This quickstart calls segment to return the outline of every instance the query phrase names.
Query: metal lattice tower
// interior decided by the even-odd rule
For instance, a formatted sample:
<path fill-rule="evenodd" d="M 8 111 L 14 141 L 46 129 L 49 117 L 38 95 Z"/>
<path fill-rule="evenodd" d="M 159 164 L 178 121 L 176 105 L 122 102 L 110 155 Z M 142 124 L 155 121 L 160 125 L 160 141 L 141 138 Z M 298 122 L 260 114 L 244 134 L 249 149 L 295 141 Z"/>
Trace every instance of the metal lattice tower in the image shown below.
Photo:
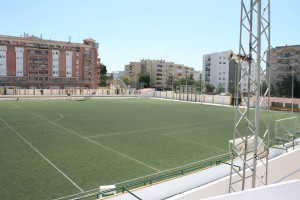
<path fill-rule="evenodd" d="M 236 97 L 241 97 L 241 102 L 238 104 L 238 98 L 236 98 L 234 135 L 231 146 L 232 158 L 230 178 L 229 188 L 229 192 L 233 192 L 256 187 L 267 184 L 268 166 L 269 132 L 269 115 L 270 81 L 265 79 L 266 83 L 262 94 L 261 85 L 261 80 L 266 78 L 266 73 L 269 69 L 268 59 L 270 47 L 270 0 L 241 0 L 240 36 L 239 49 L 239 54 L 235 56 L 239 68 L 236 83 Z M 237 164 L 242 168 L 236 168 Z M 257 165 L 261 165 L 258 170 Z M 245 81 L 248 82 L 245 86 Z"/>

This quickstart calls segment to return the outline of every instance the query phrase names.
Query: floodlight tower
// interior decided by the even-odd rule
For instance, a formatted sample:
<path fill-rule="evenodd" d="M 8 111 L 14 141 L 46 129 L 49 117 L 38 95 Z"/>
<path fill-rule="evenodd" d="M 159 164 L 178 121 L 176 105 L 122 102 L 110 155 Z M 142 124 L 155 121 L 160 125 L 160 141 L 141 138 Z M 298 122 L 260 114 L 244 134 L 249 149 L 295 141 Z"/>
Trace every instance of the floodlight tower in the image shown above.
<path fill-rule="evenodd" d="M 267 89 L 261 93 L 261 80 L 268 75 L 269 65 L 267 62 L 270 48 L 270 0 L 241 0 L 240 34 L 239 47 L 239 53 L 235 55 L 231 52 L 229 53 L 231 58 L 237 61 L 239 70 L 236 83 L 236 97 L 240 98 L 242 102 L 238 103 L 238 98 L 236 98 L 235 109 L 235 117 L 234 136 L 231 142 L 231 148 L 232 158 L 229 188 L 229 192 L 233 192 L 256 187 L 267 184 L 268 166 L 269 132 L 269 118 L 270 80 L 264 80 L 267 84 Z M 235 166 L 240 164 L 241 168 Z M 256 167 L 260 165 L 259 169 Z"/>

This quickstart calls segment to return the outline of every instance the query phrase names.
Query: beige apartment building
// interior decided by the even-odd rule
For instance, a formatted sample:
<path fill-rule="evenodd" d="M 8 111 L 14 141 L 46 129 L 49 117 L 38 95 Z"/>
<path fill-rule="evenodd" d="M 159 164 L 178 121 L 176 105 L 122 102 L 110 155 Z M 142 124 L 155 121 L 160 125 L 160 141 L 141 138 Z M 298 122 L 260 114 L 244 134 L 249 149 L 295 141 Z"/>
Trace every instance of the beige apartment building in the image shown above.
<path fill-rule="evenodd" d="M 130 64 L 126 65 L 125 66 L 124 74 L 130 76 L 133 80 L 133 82 L 138 83 L 138 79 L 139 75 L 141 72 L 150 74 L 150 87 L 161 88 L 163 88 L 167 86 L 166 82 L 170 76 L 174 76 L 179 79 L 182 78 L 188 77 L 190 74 L 194 74 L 195 72 L 194 68 L 185 66 L 182 64 L 176 64 L 172 62 L 167 62 L 163 60 L 144 60 L 144 59 L 138 62 L 130 62 Z"/>
<path fill-rule="evenodd" d="M 282 81 L 283 77 L 292 76 L 294 76 L 295 80 L 300 80 L 300 67 L 299 63 L 300 59 L 300 45 L 294 45 L 290 46 L 280 46 L 275 48 L 271 50 L 270 59 L 270 82 L 272 86 L 271 87 L 271 92 L 277 96 L 278 94 L 276 83 Z"/>

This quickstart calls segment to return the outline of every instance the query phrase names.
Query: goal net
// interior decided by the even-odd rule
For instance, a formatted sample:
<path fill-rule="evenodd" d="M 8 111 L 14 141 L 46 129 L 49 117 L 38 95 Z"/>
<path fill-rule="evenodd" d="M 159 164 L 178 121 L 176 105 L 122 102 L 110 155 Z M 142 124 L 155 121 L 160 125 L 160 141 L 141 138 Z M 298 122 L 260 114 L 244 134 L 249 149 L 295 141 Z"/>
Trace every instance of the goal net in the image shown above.
<path fill-rule="evenodd" d="M 295 135 L 295 134 L 299 134 L 299 129 L 297 125 L 297 116 L 295 116 L 293 117 L 285 118 L 277 120 L 276 119 L 275 128 L 275 139 L 280 140 L 289 141 L 294 139 Z"/>

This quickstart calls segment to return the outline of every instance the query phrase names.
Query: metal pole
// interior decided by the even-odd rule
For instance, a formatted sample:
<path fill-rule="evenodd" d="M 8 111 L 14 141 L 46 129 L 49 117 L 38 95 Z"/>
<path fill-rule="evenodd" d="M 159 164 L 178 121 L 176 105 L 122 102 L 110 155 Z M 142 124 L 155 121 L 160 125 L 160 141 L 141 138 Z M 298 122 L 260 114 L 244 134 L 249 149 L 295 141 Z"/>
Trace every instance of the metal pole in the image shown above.
<path fill-rule="evenodd" d="M 187 77 L 186 79 L 186 92 L 187 96 L 186 101 L 188 101 L 188 95 L 187 82 Z"/>
<path fill-rule="evenodd" d="M 293 66 L 292 71 L 293 69 L 292 74 L 292 114 L 293 112 L 294 103 L 293 105 L 294 90 L 294 64 L 293 62 Z"/>
<path fill-rule="evenodd" d="M 255 125 L 254 144 L 253 163 L 253 169 L 252 184 L 252 188 L 255 188 L 256 186 L 256 180 L 257 160 L 257 150 L 258 144 L 259 124 L 259 119 L 260 99 L 260 73 L 261 65 L 260 67 L 261 51 L 261 0 L 258 0 L 257 3 L 258 4 L 257 11 L 257 48 L 256 67 L 257 74 L 256 79 L 256 100 L 255 105 L 256 103 L 255 110 Z"/>

